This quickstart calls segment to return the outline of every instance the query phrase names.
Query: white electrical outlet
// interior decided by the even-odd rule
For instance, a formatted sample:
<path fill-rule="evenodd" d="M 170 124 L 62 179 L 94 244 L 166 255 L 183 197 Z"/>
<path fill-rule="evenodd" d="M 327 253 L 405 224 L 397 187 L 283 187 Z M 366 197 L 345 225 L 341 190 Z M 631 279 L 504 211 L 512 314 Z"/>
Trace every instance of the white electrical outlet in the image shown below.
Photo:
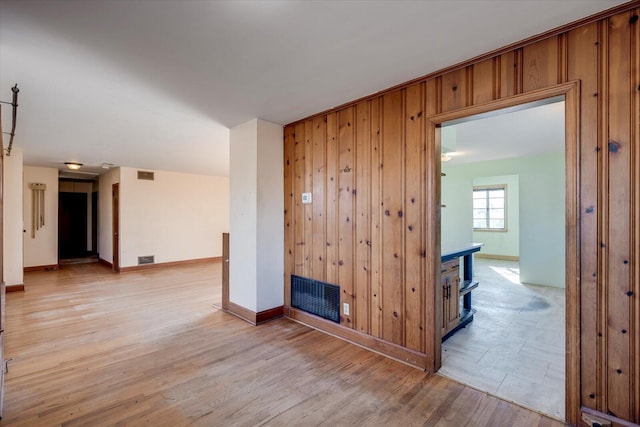
<path fill-rule="evenodd" d="M 312 202 L 312 193 L 302 193 L 302 204 L 311 204 Z"/>
<path fill-rule="evenodd" d="M 348 303 L 343 303 L 343 313 L 345 316 L 349 316 L 350 312 L 350 308 Z"/>

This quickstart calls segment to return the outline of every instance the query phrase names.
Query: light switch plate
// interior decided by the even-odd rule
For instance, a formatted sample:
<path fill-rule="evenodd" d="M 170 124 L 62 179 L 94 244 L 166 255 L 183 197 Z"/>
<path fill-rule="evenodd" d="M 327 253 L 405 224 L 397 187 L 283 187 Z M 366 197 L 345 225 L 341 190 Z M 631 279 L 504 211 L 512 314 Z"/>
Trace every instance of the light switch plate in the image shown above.
<path fill-rule="evenodd" d="M 349 316 L 350 314 L 350 308 L 348 303 L 343 303 L 343 313 L 345 316 Z"/>
<path fill-rule="evenodd" d="M 312 202 L 312 193 L 302 193 L 302 204 L 311 204 Z"/>

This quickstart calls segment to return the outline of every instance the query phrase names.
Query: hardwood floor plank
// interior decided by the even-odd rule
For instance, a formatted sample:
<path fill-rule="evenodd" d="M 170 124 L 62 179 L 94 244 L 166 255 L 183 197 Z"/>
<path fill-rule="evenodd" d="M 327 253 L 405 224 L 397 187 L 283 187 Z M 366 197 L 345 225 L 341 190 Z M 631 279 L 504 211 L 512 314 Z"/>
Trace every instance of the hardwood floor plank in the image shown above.
<path fill-rule="evenodd" d="M 182 426 L 381 425 L 456 425 L 531 425 L 562 424 L 439 376 L 428 376 L 423 372 L 286 319 L 278 319 L 256 327 L 214 308 L 221 300 L 221 263 L 114 274 L 102 265 L 65 266 L 61 271 L 25 273 L 26 293 L 7 295 L 6 356 L 14 359 L 7 374 L 3 426 L 78 426 L 127 425 Z"/>

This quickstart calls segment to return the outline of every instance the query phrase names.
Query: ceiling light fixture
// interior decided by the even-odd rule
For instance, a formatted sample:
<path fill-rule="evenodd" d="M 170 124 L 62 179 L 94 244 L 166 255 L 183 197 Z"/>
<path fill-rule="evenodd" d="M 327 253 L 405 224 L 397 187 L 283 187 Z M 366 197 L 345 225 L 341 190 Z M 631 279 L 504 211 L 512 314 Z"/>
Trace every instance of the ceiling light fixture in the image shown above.
<path fill-rule="evenodd" d="M 83 165 L 82 163 L 72 162 L 66 162 L 64 163 L 67 168 L 71 170 L 79 170 Z"/>
<path fill-rule="evenodd" d="M 110 163 L 102 163 L 101 166 L 102 169 L 109 169 L 113 167 L 114 165 Z"/>
<path fill-rule="evenodd" d="M 453 157 L 446 153 L 442 153 L 444 154 L 441 154 L 441 162 L 446 162 L 451 160 L 452 158 Z"/>

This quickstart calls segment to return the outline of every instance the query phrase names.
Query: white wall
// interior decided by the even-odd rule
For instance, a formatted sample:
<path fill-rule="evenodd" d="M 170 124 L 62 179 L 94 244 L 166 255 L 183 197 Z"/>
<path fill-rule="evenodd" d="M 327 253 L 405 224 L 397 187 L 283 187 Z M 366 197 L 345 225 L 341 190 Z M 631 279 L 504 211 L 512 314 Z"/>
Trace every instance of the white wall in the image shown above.
<path fill-rule="evenodd" d="M 466 241 L 473 240 L 471 198 L 474 178 L 502 175 L 519 175 L 519 195 L 520 231 L 519 236 L 520 276 L 521 282 L 561 287 L 565 287 L 565 210 L 564 152 L 556 152 L 551 154 L 453 166 L 443 165 L 443 170 L 447 175 L 441 179 L 443 200 L 447 207 L 442 209 L 442 238 L 443 246 L 450 240 Z"/>
<path fill-rule="evenodd" d="M 229 178 L 161 171 L 154 171 L 156 177 L 153 181 L 137 179 L 138 169 L 122 167 L 120 171 L 120 267 L 138 266 L 138 256 L 155 255 L 155 263 L 160 263 L 222 256 L 222 233 L 229 230 Z"/>
<path fill-rule="evenodd" d="M 25 232 L 24 236 L 24 267 L 44 266 L 58 264 L 58 170 L 54 168 L 24 166 L 23 191 L 23 220 Z M 45 225 L 34 233 L 36 238 L 32 238 L 32 191 L 28 185 L 32 183 L 46 183 L 45 198 Z"/>
<path fill-rule="evenodd" d="M 113 263 L 112 226 L 112 184 L 120 182 L 120 169 L 116 168 L 100 176 L 98 184 L 98 253 L 100 258 L 110 263 Z"/>
<path fill-rule="evenodd" d="M 229 295 L 230 301 L 257 313 L 257 230 L 258 200 L 257 196 L 258 168 L 258 131 L 257 118 L 231 129 L 230 134 L 230 209 L 231 213 L 230 226 L 229 255 L 230 263 L 229 267 L 230 283 Z"/>
<path fill-rule="evenodd" d="M 254 312 L 258 312 L 283 305 L 283 280 L 284 264 L 283 253 L 284 249 L 283 184 L 283 126 L 255 119 L 231 129 L 230 137 L 230 207 L 231 211 L 230 238 L 230 301 Z"/>
<path fill-rule="evenodd" d="M 283 287 L 284 267 L 284 215 L 283 211 L 284 201 L 283 130 L 282 126 L 258 119 L 258 149 L 257 182 L 258 186 L 257 199 L 257 270 L 258 274 L 257 301 L 257 312 L 280 306 L 284 303 Z"/>
<path fill-rule="evenodd" d="M 507 231 L 473 231 L 473 241 L 485 243 L 481 253 L 487 255 L 497 255 L 515 257 L 519 257 L 519 231 L 520 227 L 519 222 L 519 175 L 501 175 L 503 176 L 479 177 L 473 179 L 473 186 L 506 185 L 506 219 Z"/>
<path fill-rule="evenodd" d="M 7 285 L 18 285 L 23 284 L 23 217 L 22 213 L 23 205 L 23 154 L 20 148 L 14 146 L 10 157 L 4 157 L 3 182 L 3 230 L 4 234 L 3 247 L 3 277 Z"/>

